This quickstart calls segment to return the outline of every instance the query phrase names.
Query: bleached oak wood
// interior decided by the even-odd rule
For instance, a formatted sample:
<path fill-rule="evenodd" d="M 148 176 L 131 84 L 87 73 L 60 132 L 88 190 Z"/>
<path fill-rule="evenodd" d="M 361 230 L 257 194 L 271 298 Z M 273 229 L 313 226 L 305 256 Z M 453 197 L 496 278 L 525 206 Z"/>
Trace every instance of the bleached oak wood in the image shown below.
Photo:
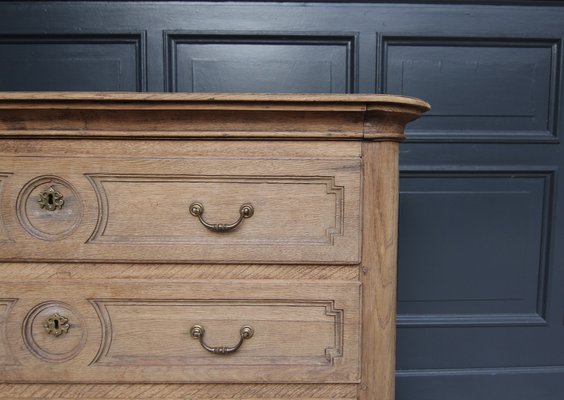
<path fill-rule="evenodd" d="M 262 154 L 256 149 L 248 154 L 243 143 L 252 148 L 255 143 L 241 142 L 194 141 L 189 143 L 176 143 L 173 152 L 168 142 L 152 142 L 153 147 L 130 141 L 92 143 L 37 141 L 31 146 L 27 141 L 10 141 L 11 147 L 0 150 L 0 183 L 2 187 L 1 219 L 3 223 L 4 244 L 0 248 L 0 261 L 199 262 L 241 263 L 245 262 L 354 264 L 360 260 L 360 147 L 354 143 L 342 143 L 340 158 L 329 158 L 323 151 L 323 143 L 308 143 L 314 157 L 296 157 L 290 152 L 300 146 L 299 142 L 278 150 L 278 155 L 262 144 Z M 212 223 L 229 223 L 238 219 L 240 205 L 248 203 L 254 207 L 254 215 L 231 232 L 219 233 L 208 230 L 188 210 L 193 201 L 204 204 L 204 219 Z M 41 208 L 37 202 L 40 193 L 51 187 L 61 193 L 65 202 L 64 207 L 51 212 Z M 181 148 L 186 150 L 186 156 L 182 156 Z"/>
<path fill-rule="evenodd" d="M 360 400 L 394 400 L 395 359 L 396 275 L 398 203 L 399 191 L 398 144 L 393 142 L 383 142 L 377 143 L 365 142 L 363 146 L 363 233 L 361 275 L 363 303 L 362 378 L 359 393 Z"/>
<path fill-rule="evenodd" d="M 308 95 L 89 93 L 56 93 L 0 93 L 0 387 L 0 399 L 294 399 L 333 399 L 392 400 L 394 391 L 395 302 L 397 227 L 397 141 L 402 139 L 405 125 L 430 107 L 418 99 L 386 95 Z M 256 214 L 231 233 L 217 234 L 207 231 L 187 210 L 191 201 L 205 202 L 205 219 L 217 224 L 234 220 L 241 202 L 253 202 Z M 235 355 L 223 357 L 207 353 L 188 333 L 195 322 L 206 326 L 205 341 L 212 345 L 230 345 L 237 341 L 239 326 L 249 323 L 257 330 Z M 64 192 L 65 205 L 55 212 L 40 210 L 37 203 L 38 192 L 51 186 Z M 56 311 L 70 318 L 70 332 L 57 338 L 48 335 L 41 323 Z"/>
<path fill-rule="evenodd" d="M 356 398 L 356 384 L 193 384 L 189 385 L 177 384 L 77 384 L 52 384 L 48 385 L 26 384 L 0 384 L 0 398 L 24 400 L 37 400 L 52 399 L 56 400 L 85 399 L 132 400 L 146 399 L 173 400 L 200 399 L 204 400 L 213 399 L 242 399 L 246 400 L 259 399 L 277 400 L 284 399 L 303 400 L 308 399 L 325 400 L 329 399 L 334 400 L 351 399 Z"/>
<path fill-rule="evenodd" d="M 357 266 L 343 265 L 306 265 L 254 264 L 249 265 L 233 264 L 144 264 L 134 263 L 120 264 L 112 263 L 94 264 L 72 263 L 35 263 L 0 263 L 0 277 L 5 280 L 24 281 L 36 279 L 52 279 L 61 280 L 86 279 L 169 279 L 173 280 L 214 279 L 234 279 L 238 280 L 257 279 L 269 280 L 273 279 L 284 280 L 316 280 L 359 281 L 359 272 Z"/>
<path fill-rule="evenodd" d="M 55 93 L 0 93 L 0 137 L 126 137 L 150 137 L 185 138 L 189 137 L 301 139 L 312 138 L 345 139 L 401 140 L 405 123 L 416 118 L 429 108 L 428 104 L 420 100 L 407 97 L 384 95 L 290 95 L 210 94 L 75 93 L 71 92 Z M 365 121 L 364 111 L 371 117 Z"/>
<path fill-rule="evenodd" d="M 271 94 L 241 93 L 135 93 L 113 92 L 0 92 L 0 100 L 5 102 L 20 101 L 28 103 L 39 101 L 44 104 L 50 101 L 69 101 L 76 107 L 86 101 L 107 102 L 139 102 L 145 105 L 153 103 L 176 102 L 186 104 L 202 102 L 206 104 L 235 102 L 255 104 L 261 107 L 265 104 L 276 103 L 292 103 L 290 107 L 297 108 L 318 103 L 326 103 L 333 104 L 337 107 L 344 107 L 358 103 L 362 105 L 394 104 L 409 105 L 425 108 L 429 108 L 428 103 L 412 97 L 382 94 Z"/>
<path fill-rule="evenodd" d="M 9 299 L 16 299 L 7 319 L 3 318 L 9 346 L 16 363 L 0 367 L 0 381 L 57 382 L 304 382 L 348 383 L 358 381 L 360 369 L 360 282 L 255 280 L 172 281 L 126 280 L 67 280 L 1 281 L 0 292 Z M 232 355 L 220 356 L 205 351 L 198 341 L 190 337 L 190 328 L 197 324 L 205 327 L 205 342 L 213 346 L 233 345 L 238 342 L 241 326 L 250 325 L 255 331 L 254 336 L 244 342 L 239 351 Z M 67 333 L 57 337 L 47 335 L 42 326 L 43 321 L 54 312 L 66 316 L 71 326 Z"/>

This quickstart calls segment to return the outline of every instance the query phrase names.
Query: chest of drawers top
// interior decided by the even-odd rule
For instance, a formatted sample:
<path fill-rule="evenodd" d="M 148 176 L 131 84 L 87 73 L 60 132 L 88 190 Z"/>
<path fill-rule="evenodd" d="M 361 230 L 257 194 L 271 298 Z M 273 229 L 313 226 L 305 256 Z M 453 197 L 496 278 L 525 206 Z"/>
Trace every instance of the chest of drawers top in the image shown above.
<path fill-rule="evenodd" d="M 302 95 L 280 94 L 148 93 L 24 92 L 0 92 L 0 137 L 96 137 L 227 138 L 298 139 L 331 139 L 402 140 L 404 125 L 429 109 L 429 105 L 423 101 L 407 97 L 387 95 Z"/>

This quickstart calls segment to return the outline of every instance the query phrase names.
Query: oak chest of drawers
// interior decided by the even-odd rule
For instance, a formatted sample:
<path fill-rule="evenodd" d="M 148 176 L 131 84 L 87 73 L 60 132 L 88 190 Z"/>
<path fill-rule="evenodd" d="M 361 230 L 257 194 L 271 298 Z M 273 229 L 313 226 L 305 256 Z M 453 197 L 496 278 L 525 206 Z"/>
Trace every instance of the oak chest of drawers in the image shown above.
<path fill-rule="evenodd" d="M 299 95 L 36 93 L 0 93 L 0 398 L 55 399 L 362 399 L 392 400 L 394 379 L 396 258 L 398 185 L 398 141 L 402 139 L 405 124 L 428 109 L 428 104 L 415 99 L 383 95 Z"/>

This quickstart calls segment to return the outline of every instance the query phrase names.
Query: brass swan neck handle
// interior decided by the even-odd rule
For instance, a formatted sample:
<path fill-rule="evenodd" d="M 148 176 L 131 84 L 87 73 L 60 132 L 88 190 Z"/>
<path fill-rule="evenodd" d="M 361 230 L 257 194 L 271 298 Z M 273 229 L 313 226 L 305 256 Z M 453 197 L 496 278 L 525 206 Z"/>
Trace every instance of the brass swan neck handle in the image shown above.
<path fill-rule="evenodd" d="M 211 353 L 215 354 L 224 355 L 231 354 L 237 351 L 241 346 L 244 340 L 252 338 L 254 334 L 254 329 L 250 326 L 243 326 L 240 331 L 240 340 L 236 345 L 232 346 L 222 346 L 214 347 L 207 345 L 204 341 L 204 336 L 205 330 L 203 326 L 199 325 L 195 325 L 191 327 L 190 333 L 191 337 L 195 339 L 199 339 L 201 346 L 206 350 Z"/>
<path fill-rule="evenodd" d="M 213 224 L 206 222 L 203 218 L 204 208 L 203 204 L 197 202 L 193 202 L 189 207 L 191 216 L 192 215 L 199 218 L 200 223 L 210 230 L 216 232 L 227 232 L 235 229 L 244 219 L 252 217 L 254 213 L 254 207 L 250 204 L 243 204 L 240 206 L 239 213 L 240 215 L 237 221 L 229 224 Z"/>

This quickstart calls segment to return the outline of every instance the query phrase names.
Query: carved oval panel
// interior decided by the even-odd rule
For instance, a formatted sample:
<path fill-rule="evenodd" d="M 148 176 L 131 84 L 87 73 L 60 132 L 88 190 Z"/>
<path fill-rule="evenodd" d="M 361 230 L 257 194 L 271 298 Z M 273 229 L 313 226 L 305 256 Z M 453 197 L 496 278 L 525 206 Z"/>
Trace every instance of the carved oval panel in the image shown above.
<path fill-rule="evenodd" d="M 23 336 L 24 342 L 27 348 L 34 356 L 45 361 L 52 362 L 65 362 L 77 356 L 83 348 L 86 342 L 86 331 L 84 327 L 84 321 L 80 314 L 69 305 L 63 302 L 49 301 L 36 305 L 26 316 L 23 323 Z"/>
<path fill-rule="evenodd" d="M 17 201 L 17 214 L 19 222 L 26 231 L 33 236 L 43 240 L 60 240 L 70 235 L 79 225 L 82 215 L 82 204 L 78 193 L 70 183 L 60 177 L 52 176 L 40 176 L 30 181 L 22 188 Z"/>

